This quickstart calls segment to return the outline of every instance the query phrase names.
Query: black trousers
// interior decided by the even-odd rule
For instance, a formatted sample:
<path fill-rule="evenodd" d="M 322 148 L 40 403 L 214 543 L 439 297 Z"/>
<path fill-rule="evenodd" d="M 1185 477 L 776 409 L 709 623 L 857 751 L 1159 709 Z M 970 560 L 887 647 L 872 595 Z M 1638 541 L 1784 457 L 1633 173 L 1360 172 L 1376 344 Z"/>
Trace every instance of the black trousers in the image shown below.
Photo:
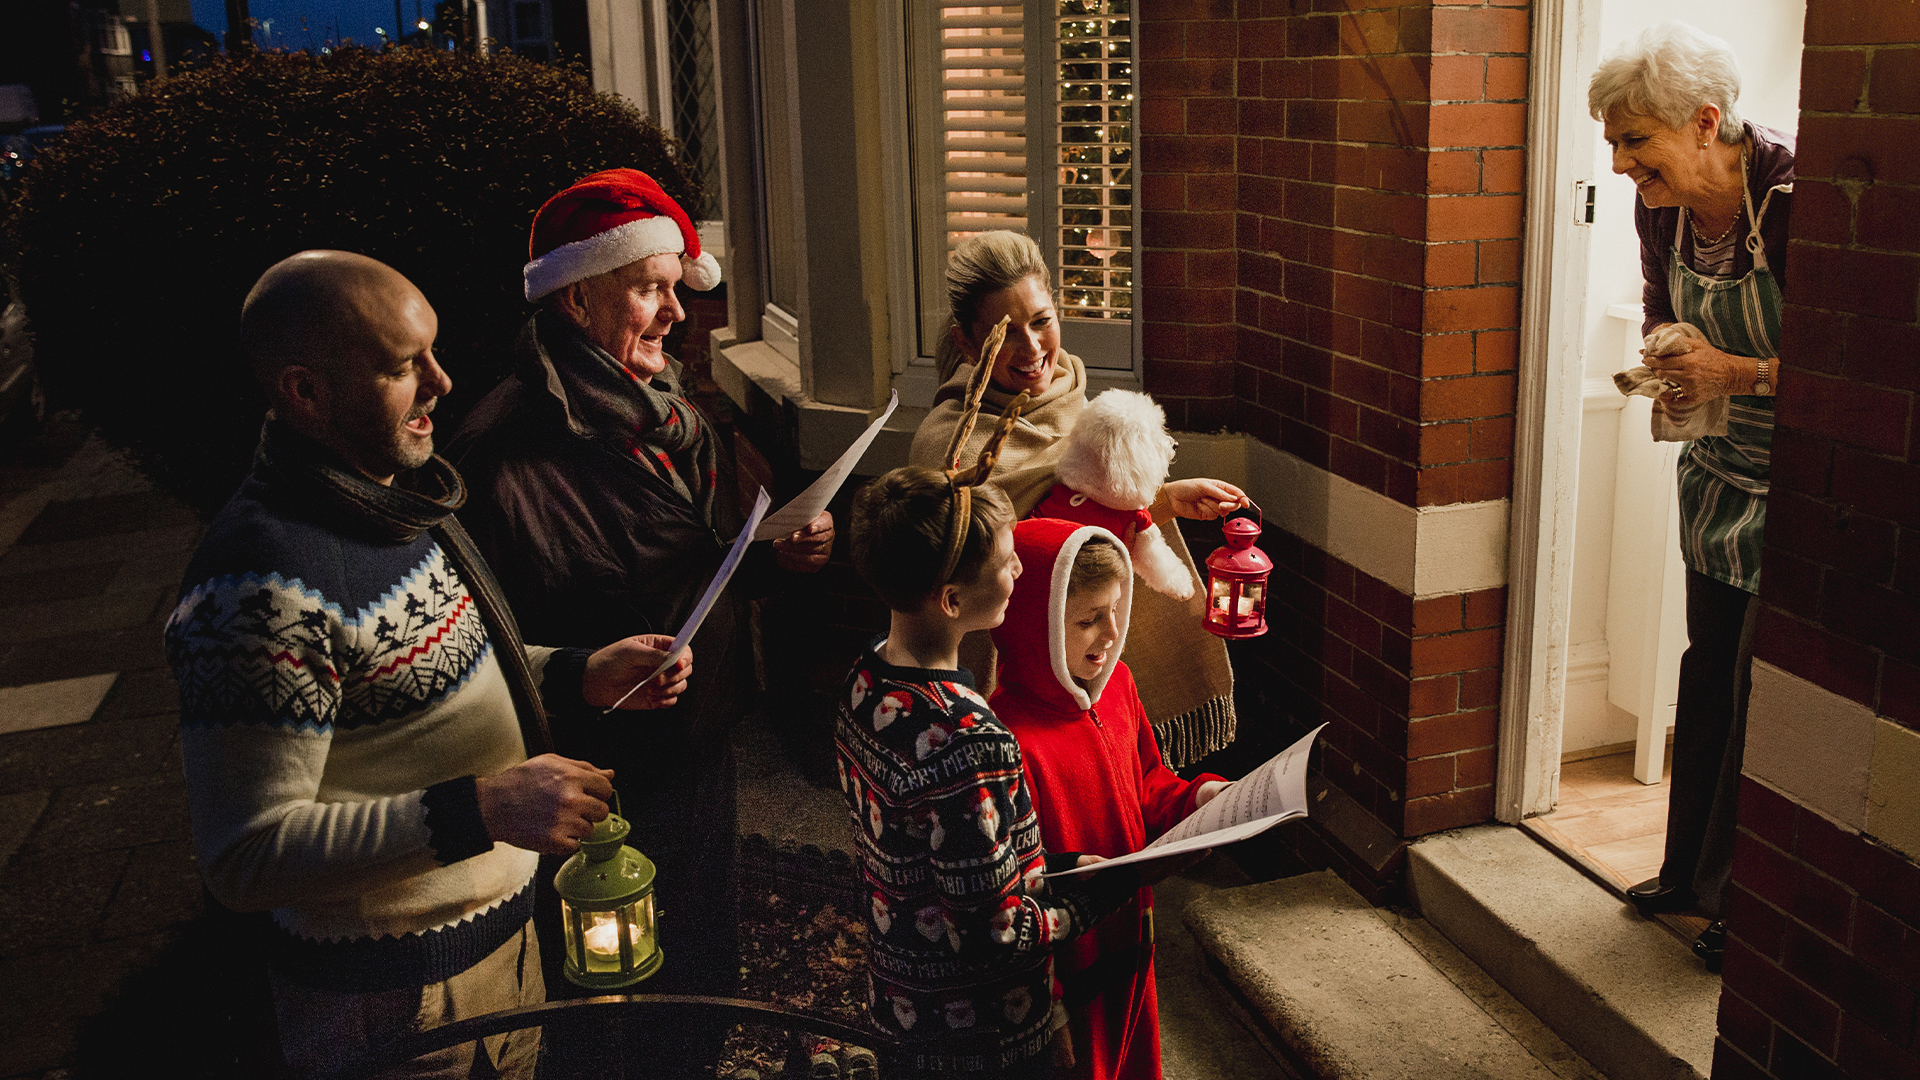
<path fill-rule="evenodd" d="M 1680 666 L 1665 851 L 1660 877 L 1664 884 L 1693 890 L 1702 912 L 1716 918 L 1722 916 L 1732 859 L 1751 675 L 1753 636 L 1758 607 L 1757 596 L 1689 569 L 1686 574 L 1686 613 L 1689 642 Z"/>

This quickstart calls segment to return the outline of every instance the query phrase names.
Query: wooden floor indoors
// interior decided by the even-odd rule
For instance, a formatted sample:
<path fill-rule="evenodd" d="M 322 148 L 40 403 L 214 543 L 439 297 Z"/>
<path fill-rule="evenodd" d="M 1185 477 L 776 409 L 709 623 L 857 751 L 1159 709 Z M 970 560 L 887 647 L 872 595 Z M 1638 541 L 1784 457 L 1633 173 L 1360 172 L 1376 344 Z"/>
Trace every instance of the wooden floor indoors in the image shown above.
<path fill-rule="evenodd" d="M 1644 785 L 1633 777 L 1633 751 L 1629 750 L 1563 763 L 1559 783 L 1560 800 L 1553 812 L 1524 820 L 1521 825 L 1590 876 L 1623 898 L 1627 887 L 1658 874 L 1663 855 L 1671 756 L 1667 754 L 1667 772 L 1659 785 Z M 1704 918 L 1688 915 L 1670 915 L 1659 917 L 1677 936 L 1689 941 L 1708 925 Z"/>

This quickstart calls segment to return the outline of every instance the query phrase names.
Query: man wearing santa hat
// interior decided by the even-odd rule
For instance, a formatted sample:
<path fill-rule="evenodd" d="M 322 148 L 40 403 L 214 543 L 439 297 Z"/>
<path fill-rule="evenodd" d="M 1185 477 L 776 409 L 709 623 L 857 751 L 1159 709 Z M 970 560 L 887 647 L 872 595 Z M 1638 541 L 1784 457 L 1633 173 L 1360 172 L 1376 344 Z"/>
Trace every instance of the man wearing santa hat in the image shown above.
<path fill-rule="evenodd" d="M 673 634 L 681 629 L 741 525 L 730 469 L 711 422 L 684 394 L 681 365 L 664 351 L 667 333 L 686 317 L 675 288 L 712 289 L 721 277 L 684 210 L 649 175 L 630 168 L 592 173 L 547 201 L 534 217 L 524 278 L 526 297 L 540 305 L 516 342 L 515 370 L 474 409 L 449 447 L 472 492 L 461 518 L 497 574 L 525 634 L 553 645 L 605 640 L 604 628 Z M 835 531 L 825 512 L 806 528 L 748 554 L 739 574 L 693 640 L 690 687 L 677 706 L 639 723 L 590 713 L 553 720 L 558 750 L 612 768 L 631 839 L 658 867 L 656 898 L 664 968 L 646 984 L 649 992 L 733 995 L 738 971 L 734 772 L 727 729 L 750 708 L 753 671 L 744 597 L 771 585 L 775 569 L 811 572 L 826 564 Z M 664 1077 L 713 1066 L 725 1028 L 660 1032 L 646 1049 Z M 541 922 L 543 932 L 557 932 L 557 904 Z"/>

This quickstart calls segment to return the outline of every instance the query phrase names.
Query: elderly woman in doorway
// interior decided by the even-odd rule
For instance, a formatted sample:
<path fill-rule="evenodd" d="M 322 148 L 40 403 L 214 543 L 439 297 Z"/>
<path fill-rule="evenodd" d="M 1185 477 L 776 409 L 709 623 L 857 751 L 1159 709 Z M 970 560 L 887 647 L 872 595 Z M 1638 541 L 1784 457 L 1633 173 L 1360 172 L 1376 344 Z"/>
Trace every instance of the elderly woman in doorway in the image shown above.
<path fill-rule="evenodd" d="M 978 424 L 962 452 L 970 460 L 995 428 L 986 418 L 999 415 L 1023 391 L 1033 397 L 1005 442 L 992 482 L 1007 492 L 1019 517 L 1028 516 L 1053 487 L 1062 441 L 1086 405 L 1087 372 L 1081 360 L 1062 349 L 1049 269 L 1037 244 L 1024 234 L 996 230 L 968 237 L 951 252 L 947 274 L 950 320 L 938 354 L 942 381 L 930 412 L 917 431 L 910 452 L 911 464 L 945 468 L 942 458 L 961 420 L 965 385 L 989 333 L 1003 316 L 1010 319 L 1005 341 L 995 359 Z M 1136 589 L 1125 656 L 1169 767 L 1178 769 L 1233 741 L 1235 727 L 1231 671 L 1223 641 L 1203 630 L 1204 589 L 1184 603 L 1149 589 Z M 1168 544 L 1190 568 L 1193 561 L 1172 518 L 1211 520 L 1249 503 L 1243 491 L 1231 484 L 1207 478 L 1166 482 L 1150 510 Z M 970 634 L 961 657 L 987 691 L 995 665 L 990 637 Z"/>
<path fill-rule="evenodd" d="M 1590 83 L 1589 106 L 1612 149 L 1612 169 L 1636 182 L 1635 223 L 1642 249 L 1644 334 L 1681 322 L 1700 330 L 1683 352 L 1646 357 L 1649 369 L 1672 386 L 1654 402 L 1674 422 L 1725 397 L 1725 433 L 1700 436 L 1684 446 L 1677 467 L 1689 645 L 1681 661 L 1664 861 L 1659 876 L 1631 887 L 1627 897 L 1643 913 L 1696 910 L 1714 920 L 1693 948 L 1716 971 L 1725 944 L 1724 905 L 1735 831 L 1772 438 L 1775 389 L 1782 377 L 1779 342 L 1794 161 L 1792 136 L 1740 120 L 1734 108 L 1741 82 L 1729 44 L 1680 22 L 1655 26 L 1601 64 Z"/>

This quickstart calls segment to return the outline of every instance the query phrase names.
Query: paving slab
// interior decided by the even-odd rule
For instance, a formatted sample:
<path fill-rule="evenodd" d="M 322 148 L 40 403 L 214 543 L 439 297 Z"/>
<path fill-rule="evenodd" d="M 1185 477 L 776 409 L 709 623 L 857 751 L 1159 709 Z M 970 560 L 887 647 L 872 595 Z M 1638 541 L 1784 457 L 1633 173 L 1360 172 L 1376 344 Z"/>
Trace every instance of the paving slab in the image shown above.
<path fill-rule="evenodd" d="M 190 549 L 143 553 L 122 561 L 112 575 L 107 592 L 114 592 L 160 587 L 172 594 L 177 594 L 188 566 L 195 552 Z"/>
<path fill-rule="evenodd" d="M 95 596 L 112 591 L 113 582 L 124 563 L 115 560 L 77 566 L 56 572 L 42 570 L 0 575 L 0 607 L 6 607 Z"/>
<path fill-rule="evenodd" d="M 108 850 L 78 859 L 70 852 L 58 851 L 37 855 L 17 854 L 7 863 L 5 879 L 0 882 L 0 957 L 11 957 L 40 952 L 69 953 L 88 945 L 130 855 L 126 850 Z"/>
<path fill-rule="evenodd" d="M 0 686 L 24 684 L 86 675 L 153 667 L 164 663 L 163 629 L 165 612 L 160 617 L 126 629 L 75 633 L 0 646 Z"/>
<path fill-rule="evenodd" d="M 191 841 L 183 837 L 135 847 L 124 873 L 102 915 L 97 937 L 103 941 L 172 931 L 200 916 L 205 909 L 205 896 Z"/>
<path fill-rule="evenodd" d="M 141 669 L 124 671 L 95 715 L 96 722 L 109 722 L 165 714 L 177 719 L 179 704 L 177 685 L 169 667 L 158 665 Z M 160 660 L 161 646 L 155 641 L 153 660 Z"/>
<path fill-rule="evenodd" d="M 58 789 L 35 830 L 21 848 L 18 857 L 24 859 L 47 853 L 65 853 L 68 857 L 126 849 L 191 835 L 185 781 L 179 770 L 169 770 L 88 784 L 76 784 Z"/>
<path fill-rule="evenodd" d="M 1370 904 L 1330 872 L 1325 871 L 1213 893 L 1187 906 L 1185 918 L 1225 981 L 1303 1070 L 1322 1080 L 1434 1080 L 1438 1078 L 1484 1078 L 1488 1080 L 1557 1080 L 1556 1074 L 1388 925 Z"/>
<path fill-rule="evenodd" d="M 25 467 L 10 460 L 0 474 L 6 475 L 8 494 L 0 511 L 0 552 L 12 546 L 48 505 L 58 501 L 146 490 L 152 487 L 129 462 L 125 454 L 111 448 L 97 436 L 79 436 L 70 430 L 62 434 L 79 439 L 65 438 L 26 451 L 26 456 L 36 459 Z M 12 572 L 0 564 L 0 573 Z"/>
<path fill-rule="evenodd" d="M 165 938 L 154 936 L 97 944 L 74 943 L 71 939 L 48 939 L 56 946 L 25 955 L 0 958 L 0 1012 L 8 1021 L 0 1026 L 0 1076 L 23 1076 L 74 1064 L 77 1043 L 93 1017 L 101 1015 L 126 985 L 154 966 L 165 946 Z M 171 1075 L 166 1058 L 152 1055 L 148 1059 L 152 1075 Z M 148 1008 L 166 1008 L 170 1002 L 164 995 L 151 996 Z M 95 1038 L 125 1038 L 123 1031 L 93 1031 Z M 179 996 L 189 996 L 190 990 L 182 989 Z"/>
<path fill-rule="evenodd" d="M 172 713 L 117 720 L 96 719 L 78 728 L 53 728 L 0 737 L 0 793 L 99 782 L 166 772 L 179 775 L 180 761 L 176 747 L 178 724 Z"/>
<path fill-rule="evenodd" d="M 742 837 L 761 836 L 771 843 L 811 844 L 822 850 L 853 854 L 853 828 L 844 798 L 838 788 L 812 785 L 789 760 L 778 739 L 764 718 L 756 714 L 737 726 L 734 733 L 737 768 L 737 830 Z"/>
<path fill-rule="evenodd" d="M 137 532 L 158 527 L 198 524 L 198 520 L 191 510 L 170 495 L 149 489 L 62 499 L 49 502 L 15 542 L 20 545 L 32 545 Z"/>
<path fill-rule="evenodd" d="M 82 723 L 93 717 L 117 678 L 117 672 L 19 686 L 0 688 L 0 735 Z"/>
<path fill-rule="evenodd" d="M 37 824 L 50 800 L 50 792 L 43 790 L 24 790 L 0 793 L 0 866 L 5 866 Z"/>
<path fill-rule="evenodd" d="M 205 530 L 197 523 L 147 528 L 137 531 L 29 545 L 14 545 L 0 556 L 0 575 L 13 575 L 71 569 L 106 563 L 118 563 L 130 558 L 167 552 L 193 552 Z"/>
<path fill-rule="evenodd" d="M 1613 1080 L 1696 1080 L 1710 1073 L 1720 990 L 1719 976 L 1708 973 L 1686 947 L 1661 925 L 1639 917 L 1631 908 L 1518 829 L 1493 824 L 1436 835 L 1413 844 L 1408 853 L 1408 889 L 1420 913 L 1534 1013 Z"/>
<path fill-rule="evenodd" d="M 171 608 L 176 590 L 148 588 L 134 591 L 4 607 L 0 607 L 0 644 L 15 644 L 68 636 L 129 629 L 149 623 L 163 606 Z"/>

